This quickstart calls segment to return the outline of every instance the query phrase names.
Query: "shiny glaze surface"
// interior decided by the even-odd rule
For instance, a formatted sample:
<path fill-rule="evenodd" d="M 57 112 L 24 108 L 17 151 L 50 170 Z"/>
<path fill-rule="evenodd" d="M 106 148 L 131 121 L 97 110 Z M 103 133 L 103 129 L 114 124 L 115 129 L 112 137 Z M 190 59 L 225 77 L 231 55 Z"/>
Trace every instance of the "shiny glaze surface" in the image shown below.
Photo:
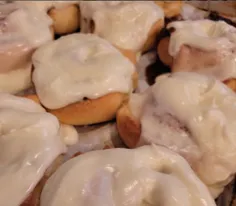
<path fill-rule="evenodd" d="M 95 99 L 113 92 L 129 93 L 133 87 L 132 76 L 135 71 L 134 65 L 107 41 L 93 34 L 71 34 L 57 40 L 41 47 L 33 54 L 33 62 L 35 69 L 33 73 L 33 81 L 35 85 L 37 93 L 43 105 L 51 109 L 56 109 L 83 100 L 83 98 Z"/>
<path fill-rule="evenodd" d="M 8 94 L 0 93 L 0 194 L 0 205 L 9 206 L 19 206 L 33 190 L 34 188 L 43 176 L 45 171 L 58 156 L 66 150 L 65 146 L 62 142 L 59 135 L 59 128 L 60 126 L 58 120 L 52 115 L 48 113 L 40 106 L 31 100 L 14 96 Z"/>
<path fill-rule="evenodd" d="M 162 147 L 153 145 L 131 150 L 125 149 L 112 149 L 90 152 L 79 156 L 67 162 L 59 168 L 53 176 L 49 180 L 43 190 L 41 197 L 41 206 L 79 206 L 86 205 L 93 206 L 98 205 L 121 206 L 145 206 L 149 205 L 182 206 L 216 206 L 207 189 L 203 184 L 196 176 L 190 168 L 185 160 L 176 154 Z"/>

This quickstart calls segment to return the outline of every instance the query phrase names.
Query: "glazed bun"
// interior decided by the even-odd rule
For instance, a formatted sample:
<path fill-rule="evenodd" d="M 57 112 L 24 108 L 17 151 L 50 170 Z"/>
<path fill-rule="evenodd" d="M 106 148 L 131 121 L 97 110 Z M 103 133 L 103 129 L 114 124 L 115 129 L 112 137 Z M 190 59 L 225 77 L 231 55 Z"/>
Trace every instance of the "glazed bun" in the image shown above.
<path fill-rule="evenodd" d="M 146 51 L 153 47 L 157 35 L 161 30 L 164 26 L 164 13 L 162 9 L 153 2 L 123 1 L 83 1 L 80 3 L 81 15 L 81 32 L 86 33 L 94 33 L 107 40 L 111 43 L 118 48 L 137 53 Z"/>
<path fill-rule="evenodd" d="M 67 162 L 60 167 L 48 181 L 43 190 L 40 203 L 41 206 L 64 206 L 66 203 L 68 206 L 87 205 L 91 206 L 100 205 L 125 205 L 128 201 L 130 206 L 153 205 L 160 203 L 170 206 L 176 206 L 177 201 L 179 205 L 192 206 L 215 206 L 215 203 L 205 185 L 198 179 L 185 160 L 178 155 L 163 147 L 153 145 L 131 150 L 127 149 L 109 149 L 101 151 L 95 151 L 80 155 Z M 84 175 L 77 175 L 80 173 Z"/>
<path fill-rule="evenodd" d="M 48 14 L 48 15 L 53 21 L 53 29 L 55 33 L 60 35 L 67 34 L 74 32 L 80 27 L 80 18 L 79 1 L 19 1 L 16 3 L 29 8 L 37 10 L 44 14 Z"/>
<path fill-rule="evenodd" d="M 93 34 L 73 34 L 61 38 L 38 49 L 33 56 L 33 61 L 35 69 L 33 75 L 33 79 L 38 97 L 43 106 L 47 108 L 49 112 L 57 116 L 62 123 L 76 125 L 83 125 L 103 122 L 114 119 L 116 112 L 137 84 L 137 75 L 134 66 L 131 61 L 118 50 L 111 45 L 105 40 Z"/>
<path fill-rule="evenodd" d="M 211 75 L 223 82 L 231 81 L 231 83 L 226 85 L 232 86 L 231 89 L 235 89 L 232 82 L 236 80 L 236 65 L 235 61 L 236 55 L 236 28 L 222 21 L 213 21 L 205 19 L 206 20 L 184 21 L 179 21 L 173 22 L 167 25 L 167 28 L 172 31 L 170 38 L 162 39 L 158 46 L 158 51 L 160 59 L 166 64 L 171 67 L 171 72 L 195 72 L 207 75 Z"/>
<path fill-rule="evenodd" d="M 24 90 L 31 86 L 31 77 L 32 63 L 31 61 L 32 55 L 36 48 L 49 41 L 53 40 L 53 35 L 50 27 L 52 23 L 51 19 L 47 16 L 35 10 L 23 7 L 13 3 L 1 5 L 0 10 L 2 18 L 0 26 L 0 46 L 1 44 L 0 55 L 1 66 L 0 71 L 0 92 L 6 92 L 14 94 Z"/>
<path fill-rule="evenodd" d="M 0 205 L 9 206 L 20 205 L 31 195 L 38 192 L 33 190 L 41 180 L 48 177 L 51 173 L 49 169 L 51 165 L 53 170 L 59 163 L 53 163 L 60 155 L 66 151 L 66 147 L 61 140 L 59 133 L 60 126 L 57 118 L 50 114 L 45 112 L 45 111 L 42 107 L 31 100 L 24 98 L 18 97 L 8 94 L 0 93 L 0 103 L 1 113 L 0 117 L 1 121 L 0 146 L 1 154 L 0 165 L 2 169 L 0 176 L 0 190 L 1 194 L 0 199 Z"/>
<path fill-rule="evenodd" d="M 209 77 L 194 73 L 189 73 L 177 72 L 158 77 L 155 84 L 142 94 L 133 94 L 127 104 L 124 104 L 117 114 L 117 122 L 118 130 L 122 138 L 126 145 L 132 148 L 147 144 L 152 144 L 163 145 L 183 156 L 202 180 L 209 188 L 213 196 L 216 197 L 221 193 L 223 189 L 231 180 L 236 171 L 234 162 L 235 154 L 235 146 L 234 141 L 236 129 L 234 125 L 236 121 L 235 115 L 236 109 L 235 105 L 236 99 L 236 94 L 222 83 L 214 78 Z"/>

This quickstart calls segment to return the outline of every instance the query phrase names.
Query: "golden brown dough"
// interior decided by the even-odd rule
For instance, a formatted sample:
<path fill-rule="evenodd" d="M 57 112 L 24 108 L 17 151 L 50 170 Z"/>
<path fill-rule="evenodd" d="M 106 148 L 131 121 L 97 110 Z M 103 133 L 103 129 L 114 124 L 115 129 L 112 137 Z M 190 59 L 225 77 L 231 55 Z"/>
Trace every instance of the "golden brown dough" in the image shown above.
<path fill-rule="evenodd" d="M 130 148 L 135 148 L 138 143 L 140 138 L 141 132 L 141 124 L 139 120 L 135 117 L 133 116 L 127 102 L 126 101 L 118 111 L 116 115 L 117 127 L 119 133 L 121 138 L 126 145 Z"/>
<path fill-rule="evenodd" d="M 180 14 L 183 2 L 181 1 L 155 1 L 156 4 L 162 8 L 163 8 L 165 15 L 166 18 L 171 18 L 179 15 Z"/>
<path fill-rule="evenodd" d="M 53 26 L 55 33 L 61 35 L 70 33 L 74 32 L 79 28 L 80 24 L 80 11 L 78 6 L 76 5 L 69 5 L 69 6 L 62 8 L 54 8 L 50 9 L 48 13 L 51 18 L 52 18 L 54 22 Z"/>
<path fill-rule="evenodd" d="M 155 44 L 157 36 L 164 27 L 164 21 L 165 20 L 161 19 L 159 20 L 153 25 L 148 34 L 148 37 L 146 42 L 143 47 L 141 51 L 144 52 L 145 52 L 151 49 Z"/>

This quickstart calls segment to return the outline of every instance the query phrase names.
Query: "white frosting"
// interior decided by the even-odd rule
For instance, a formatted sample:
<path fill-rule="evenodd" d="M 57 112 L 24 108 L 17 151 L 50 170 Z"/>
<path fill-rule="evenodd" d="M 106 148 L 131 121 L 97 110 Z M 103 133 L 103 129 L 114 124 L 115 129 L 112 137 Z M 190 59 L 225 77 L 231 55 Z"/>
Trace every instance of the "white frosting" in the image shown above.
<path fill-rule="evenodd" d="M 31 81 L 31 56 L 35 48 L 36 48 L 48 41 L 52 40 L 53 38 L 52 34 L 49 28 L 52 22 L 48 16 L 46 15 L 31 9 L 20 7 L 16 4 L 8 4 L 0 5 L 0 58 L 1 62 L 0 77 L 0 91 L 14 93 L 26 89 Z"/>
<path fill-rule="evenodd" d="M 212 78 L 194 73 L 186 73 L 178 72 L 168 75 L 164 75 L 156 79 L 155 85 L 150 88 L 140 100 L 135 96 L 136 102 L 141 102 L 141 106 L 133 101 L 131 101 L 131 107 L 136 104 L 136 110 L 140 111 L 133 114 L 140 119 L 142 127 L 142 133 L 139 145 L 154 143 L 159 145 L 163 145 L 180 154 L 187 159 L 196 172 L 203 181 L 212 191 L 213 196 L 216 197 L 222 190 L 236 171 L 236 165 L 235 161 L 236 155 L 236 146 L 235 142 L 236 126 L 236 120 L 235 116 L 236 110 L 236 96 L 234 92 L 229 89 L 222 83 Z"/>
<path fill-rule="evenodd" d="M 167 206 L 216 206 L 213 200 L 204 184 L 199 180 L 190 168 L 185 160 L 165 148 L 152 145 L 131 150 L 125 149 L 111 149 L 107 150 L 90 152 L 79 156 L 67 162 L 58 169 L 45 185 L 41 197 L 41 206 L 70 206 L 87 205 L 92 206 L 103 205 L 107 205 L 111 206 L 116 205 L 123 206 L 127 205 L 132 206 L 162 205 Z"/>
<path fill-rule="evenodd" d="M 48 113 L 39 105 L 31 100 L 14 96 L 8 94 L 0 93 L 0 194 L 0 205 L 9 206 L 19 206 L 28 196 L 43 176 L 45 171 L 49 167 L 56 157 L 65 151 L 65 148 L 60 139 L 59 134 L 59 122 L 54 116 Z"/>
<path fill-rule="evenodd" d="M 149 1 L 139 1 L 141 2 L 135 1 L 81 1 L 80 4 L 81 16 L 82 14 L 81 23 L 81 32 L 91 32 L 91 21 L 93 21 L 95 25 L 95 30 L 92 32 L 109 41 L 113 44 L 121 48 L 133 50 L 138 52 L 143 47 L 148 37 L 148 34 L 153 25 L 159 20 L 164 18 L 164 13 L 162 9 L 153 2 Z"/>
<path fill-rule="evenodd" d="M 186 4 L 185 2 L 181 8 L 181 16 L 183 20 L 196 20 L 205 19 L 209 14 L 209 12 L 204 11 L 197 8 L 187 3 Z"/>
<path fill-rule="evenodd" d="M 77 131 L 74 126 L 63 124 L 61 124 L 60 131 L 61 136 L 64 143 L 69 146 L 74 145 L 78 142 L 79 138 L 79 135 Z"/>
<path fill-rule="evenodd" d="M 92 34 L 73 34 L 61 38 L 44 46 L 39 48 L 33 55 L 33 62 L 35 69 L 33 73 L 33 81 L 35 85 L 37 93 L 43 105 L 48 108 L 55 109 L 63 107 L 75 102 L 82 101 L 84 97 L 91 99 L 95 99 L 109 93 L 116 92 L 129 93 L 132 89 L 132 76 L 135 71 L 134 65 L 115 48 L 106 41 Z"/>
<path fill-rule="evenodd" d="M 50 26 L 52 25 L 52 20 L 45 14 L 33 8 L 23 7 L 16 4 L 8 4 L 0 6 L 0 11 L 2 10 L 5 12 L 2 16 L 4 19 L 1 25 L 1 31 L 0 40 L 1 46 L 1 50 L 8 46 L 9 42 L 13 44 L 13 43 L 17 44 L 26 44 L 33 47 L 37 47 L 48 41 L 52 40 L 52 34 L 50 30 Z"/>
<path fill-rule="evenodd" d="M 13 94 L 15 94 L 26 89 L 30 87 L 32 83 L 31 80 L 31 64 L 30 67 L 25 69 L 21 69 L 10 71 L 12 72 L 4 73 L 0 74 L 0 92 L 5 92 Z"/>
<path fill-rule="evenodd" d="M 55 9 L 59 8 L 57 9 L 63 8 L 69 5 L 75 4 L 79 4 L 79 1 L 16 1 L 17 5 L 18 4 L 32 8 L 35 8 L 44 12 L 46 12 L 52 8 L 57 8 Z"/>
<path fill-rule="evenodd" d="M 236 78 L 236 28 L 222 21 L 217 22 L 209 20 L 198 20 L 196 21 L 185 21 L 173 22 L 168 24 L 167 28 L 175 28 L 175 31 L 171 35 L 169 46 L 169 54 L 174 57 L 176 57 L 181 48 L 181 46 L 185 45 L 199 49 L 204 51 L 209 52 L 215 51 L 218 56 L 220 63 L 210 66 L 205 66 L 205 68 L 196 68 L 197 72 L 205 74 L 210 74 L 214 76 L 218 79 L 223 81 L 230 78 Z"/>

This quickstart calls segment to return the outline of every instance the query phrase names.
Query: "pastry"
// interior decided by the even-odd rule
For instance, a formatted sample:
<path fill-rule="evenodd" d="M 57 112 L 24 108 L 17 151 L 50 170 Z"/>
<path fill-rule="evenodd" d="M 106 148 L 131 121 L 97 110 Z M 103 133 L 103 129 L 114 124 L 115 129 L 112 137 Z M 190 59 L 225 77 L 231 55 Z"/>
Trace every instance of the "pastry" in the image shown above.
<path fill-rule="evenodd" d="M 122 149 L 111 149 L 91 152 L 77 156 L 64 164 L 49 179 L 43 189 L 40 201 L 40 206 L 68 206 L 87 205 L 91 206 L 100 205 L 127 205 L 131 206 L 152 205 L 156 205 L 161 204 L 171 206 L 181 205 L 188 206 L 215 206 L 215 203 L 209 192 L 205 186 L 197 177 L 183 158 L 163 147 L 151 145 L 153 146 L 145 146 L 134 150 Z"/>
<path fill-rule="evenodd" d="M 16 93 L 28 88 L 31 84 L 31 74 L 32 64 L 31 60 L 32 54 L 36 48 L 43 44 L 52 40 L 53 36 L 52 32 L 50 29 L 52 22 L 50 18 L 40 13 L 35 10 L 22 7 L 15 4 L 2 4 L 0 7 L 0 43 L 1 47 L 0 52 L 1 69 L 0 70 L 0 92 Z"/>
<path fill-rule="evenodd" d="M 35 86 L 37 95 L 41 103 L 48 111 L 56 116 L 62 123 L 74 125 L 84 125 L 98 123 L 108 121 L 114 118 L 117 110 L 132 91 L 136 84 L 137 80 L 135 68 L 131 61 L 105 40 L 93 34 L 71 34 L 57 40 L 41 47 L 34 53 L 33 58 L 34 69 L 33 76 L 33 82 Z"/>
<path fill-rule="evenodd" d="M 1 169 L 0 178 L 0 205 L 9 206 L 23 206 L 28 197 L 35 193 L 34 188 L 39 189 L 37 185 L 42 180 L 48 177 L 61 161 L 59 156 L 67 150 L 60 138 L 59 133 L 60 126 L 58 120 L 52 115 L 48 113 L 39 105 L 28 99 L 14 96 L 9 94 L 0 93 L 0 120 L 1 124 L 0 141 L 0 149 L 1 153 L 0 164 Z"/>
<path fill-rule="evenodd" d="M 159 43 L 158 50 L 159 55 L 163 62 L 171 66 L 172 72 L 186 71 L 189 72 L 195 72 L 213 76 L 221 81 L 226 82 L 228 86 L 234 85 L 234 83 L 228 83 L 229 80 L 234 82 L 236 77 L 236 28 L 222 21 L 213 21 L 205 19 L 206 20 L 186 21 L 179 21 L 173 22 L 167 25 L 167 28 L 171 30 L 171 35 L 168 40 L 168 36 Z"/>
<path fill-rule="evenodd" d="M 117 124 L 120 135 L 126 145 L 132 148 L 147 144 L 155 144 L 165 146 L 183 156 L 188 162 L 201 179 L 209 188 L 213 196 L 216 197 L 221 193 L 224 188 L 232 179 L 236 171 L 235 166 L 235 145 L 236 119 L 235 115 L 236 111 L 236 94 L 222 83 L 214 78 L 191 72 L 175 72 L 177 73 L 168 74 L 157 77 L 156 83 L 142 94 L 132 94 L 129 101 L 121 107 L 117 113 Z"/>
<path fill-rule="evenodd" d="M 38 10 L 44 13 L 49 15 L 53 21 L 53 28 L 55 33 L 61 35 L 70 33 L 74 32 L 79 28 L 80 24 L 80 18 L 79 1 L 16 1 L 18 4 L 26 6 L 30 8 L 33 8 Z"/>
<path fill-rule="evenodd" d="M 149 1 L 146 2 L 130 1 L 83 1 L 80 3 L 81 15 L 81 32 L 86 33 L 92 33 L 96 34 L 112 43 L 115 46 L 120 49 L 126 50 L 128 52 L 132 52 L 136 54 L 146 51 L 153 47 L 157 35 L 164 26 L 164 13 L 162 9 L 153 2 Z"/>

